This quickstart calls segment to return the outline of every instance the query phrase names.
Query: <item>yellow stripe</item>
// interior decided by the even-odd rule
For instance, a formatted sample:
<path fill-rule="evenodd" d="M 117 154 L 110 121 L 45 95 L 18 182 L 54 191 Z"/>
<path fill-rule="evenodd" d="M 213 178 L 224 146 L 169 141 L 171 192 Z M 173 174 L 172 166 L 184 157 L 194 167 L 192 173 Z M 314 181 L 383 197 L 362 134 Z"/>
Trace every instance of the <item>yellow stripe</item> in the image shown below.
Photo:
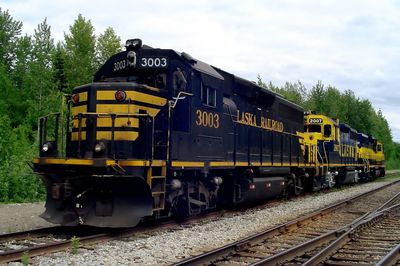
<path fill-rule="evenodd" d="M 41 162 L 47 164 L 51 164 L 70 165 L 86 165 L 90 166 L 95 164 L 95 161 L 91 159 L 65 159 L 47 158 L 37 159 L 39 158 L 33 160 L 33 163 L 37 163 L 36 164 Z M 106 160 L 104 161 L 106 166 L 110 166 L 115 164 L 115 161 L 111 160 Z"/>
<path fill-rule="evenodd" d="M 223 167 L 230 166 L 234 166 L 234 162 L 211 162 L 208 164 L 212 167 L 218 167 L 225 166 Z"/>
<path fill-rule="evenodd" d="M 72 127 L 74 128 L 78 128 L 79 126 L 79 120 L 76 118 L 75 117 L 72 121 Z M 82 118 L 81 127 L 86 127 L 86 118 Z"/>
<path fill-rule="evenodd" d="M 141 167 L 156 166 L 165 166 L 167 162 L 158 160 L 152 161 L 138 160 L 119 160 L 118 163 L 119 165 L 124 166 L 132 166 L 136 167 L 137 166 Z"/>
<path fill-rule="evenodd" d="M 147 111 L 152 117 L 155 117 L 160 110 L 155 108 L 141 106 L 137 105 L 117 104 L 97 104 L 96 108 L 96 112 L 99 113 L 129 113 L 133 114 L 135 113 L 139 113 L 139 109 Z"/>
<path fill-rule="evenodd" d="M 139 122 L 138 123 L 138 118 L 129 118 L 117 117 L 115 120 L 115 127 L 123 127 L 121 126 L 133 128 L 138 128 Z M 98 117 L 97 120 L 97 126 L 100 127 L 112 127 L 112 121 L 111 117 Z"/>
<path fill-rule="evenodd" d="M 96 161 L 91 159 L 71 159 L 51 158 L 35 158 L 32 162 L 37 165 L 40 161 L 41 162 L 48 164 L 54 164 L 75 165 L 93 165 L 97 162 Z M 151 161 L 153 162 L 146 160 L 121 160 L 117 162 L 120 166 L 165 166 L 166 162 L 165 161 L 157 160 Z M 107 166 L 111 166 L 116 164 L 115 160 L 105 160 L 106 167 Z"/>
<path fill-rule="evenodd" d="M 155 104 L 153 105 L 163 106 L 165 105 L 167 100 L 164 98 L 147 94 L 136 91 L 125 91 L 127 96 L 126 98 L 129 99 L 146 103 Z M 115 94 L 117 90 L 112 90 L 114 91 L 97 91 L 97 100 L 115 100 Z"/>
<path fill-rule="evenodd" d="M 208 164 L 212 167 L 220 167 L 239 166 L 243 166 L 247 167 L 256 166 L 256 167 L 261 166 L 265 167 L 269 166 L 280 167 L 287 167 L 294 166 L 303 167 L 307 165 L 303 163 L 291 162 L 293 163 L 283 163 L 283 164 L 279 162 L 275 163 L 267 162 L 259 163 L 261 162 L 250 162 L 250 164 L 247 162 L 242 162 L 244 161 L 240 162 L 236 162 L 236 164 L 233 162 L 211 162 Z"/>
<path fill-rule="evenodd" d="M 115 120 L 115 127 L 123 127 L 138 128 L 139 122 L 138 123 L 138 118 L 131 118 L 117 117 Z M 111 117 L 106 116 L 108 117 L 98 117 L 97 120 L 97 126 L 100 127 L 112 127 L 112 121 Z M 72 127 L 74 128 L 78 128 L 79 126 L 79 120 L 75 117 L 72 121 Z M 82 118 L 81 127 L 86 127 L 86 118 Z"/>
<path fill-rule="evenodd" d="M 87 112 L 87 105 L 81 105 L 83 106 L 78 106 L 72 107 L 72 115 L 74 116 L 79 114 L 77 113 L 83 113 Z"/>
<path fill-rule="evenodd" d="M 79 102 L 83 102 L 88 100 L 88 92 L 80 92 L 82 93 L 78 93 L 79 98 Z"/>
<path fill-rule="evenodd" d="M 114 140 L 123 140 L 132 141 L 136 140 L 138 136 L 138 132 L 119 131 L 115 131 L 114 134 Z M 99 140 L 112 140 L 111 131 L 99 131 L 97 132 L 96 133 L 96 139 Z"/>
<path fill-rule="evenodd" d="M 160 89 L 158 88 L 146 85 L 142 85 L 145 89 L 152 90 L 150 91 L 160 92 Z"/>
<path fill-rule="evenodd" d="M 172 167 L 204 167 L 204 162 L 196 162 L 180 161 L 174 161 L 171 163 Z"/>
<path fill-rule="evenodd" d="M 72 132 L 71 136 L 71 140 L 73 141 L 77 141 L 79 140 L 78 137 L 78 133 L 80 132 Z M 81 140 L 86 140 L 86 131 L 81 131 Z"/>

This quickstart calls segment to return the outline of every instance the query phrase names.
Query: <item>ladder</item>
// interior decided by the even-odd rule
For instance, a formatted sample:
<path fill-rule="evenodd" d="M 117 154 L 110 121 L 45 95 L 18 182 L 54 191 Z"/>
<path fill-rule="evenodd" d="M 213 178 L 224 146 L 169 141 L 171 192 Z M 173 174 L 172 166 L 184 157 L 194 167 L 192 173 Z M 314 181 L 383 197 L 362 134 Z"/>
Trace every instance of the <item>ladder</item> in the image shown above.
<path fill-rule="evenodd" d="M 151 190 L 153 201 L 153 211 L 159 211 L 164 210 L 165 206 L 165 199 L 166 177 L 166 166 L 150 166 L 147 170 L 147 182 Z"/>

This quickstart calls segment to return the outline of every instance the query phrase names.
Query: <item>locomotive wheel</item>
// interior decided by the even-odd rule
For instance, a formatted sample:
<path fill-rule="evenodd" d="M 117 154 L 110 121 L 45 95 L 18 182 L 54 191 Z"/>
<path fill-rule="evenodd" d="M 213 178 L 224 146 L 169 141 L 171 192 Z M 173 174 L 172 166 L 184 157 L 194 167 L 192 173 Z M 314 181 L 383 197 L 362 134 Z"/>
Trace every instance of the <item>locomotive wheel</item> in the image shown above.
<path fill-rule="evenodd" d="M 294 176 L 292 177 L 290 177 L 288 181 L 288 185 L 289 195 L 293 195 L 297 196 L 304 192 L 304 188 L 303 183 L 300 177 Z"/>
<path fill-rule="evenodd" d="M 182 195 L 181 195 L 176 198 L 174 203 L 173 206 L 173 213 L 176 218 L 178 221 L 182 221 L 183 220 L 189 216 L 189 209 L 188 202 L 186 197 Z"/>

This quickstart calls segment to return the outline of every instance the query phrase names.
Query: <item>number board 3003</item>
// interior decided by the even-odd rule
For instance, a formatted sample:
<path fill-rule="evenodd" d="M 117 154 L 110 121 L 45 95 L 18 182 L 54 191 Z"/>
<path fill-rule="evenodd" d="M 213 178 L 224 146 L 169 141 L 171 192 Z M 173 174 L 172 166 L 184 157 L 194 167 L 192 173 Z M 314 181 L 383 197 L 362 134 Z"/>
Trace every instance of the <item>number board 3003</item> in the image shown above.
<path fill-rule="evenodd" d="M 168 67 L 168 58 L 164 57 L 141 57 L 139 60 L 139 67 L 142 68 L 164 68 Z"/>

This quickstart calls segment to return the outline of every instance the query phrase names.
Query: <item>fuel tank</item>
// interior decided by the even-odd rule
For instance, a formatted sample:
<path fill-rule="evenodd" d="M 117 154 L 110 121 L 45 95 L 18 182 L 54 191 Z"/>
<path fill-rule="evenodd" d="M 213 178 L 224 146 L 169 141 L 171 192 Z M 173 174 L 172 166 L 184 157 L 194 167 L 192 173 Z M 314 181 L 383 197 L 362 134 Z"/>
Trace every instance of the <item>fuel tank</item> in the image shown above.
<path fill-rule="evenodd" d="M 282 195 L 285 189 L 286 185 L 285 178 L 283 177 L 275 176 L 273 177 L 256 177 L 252 179 L 244 178 L 240 179 L 240 183 L 238 187 L 238 191 L 237 195 L 239 196 L 237 204 L 241 204 L 270 199 L 276 198 Z"/>

